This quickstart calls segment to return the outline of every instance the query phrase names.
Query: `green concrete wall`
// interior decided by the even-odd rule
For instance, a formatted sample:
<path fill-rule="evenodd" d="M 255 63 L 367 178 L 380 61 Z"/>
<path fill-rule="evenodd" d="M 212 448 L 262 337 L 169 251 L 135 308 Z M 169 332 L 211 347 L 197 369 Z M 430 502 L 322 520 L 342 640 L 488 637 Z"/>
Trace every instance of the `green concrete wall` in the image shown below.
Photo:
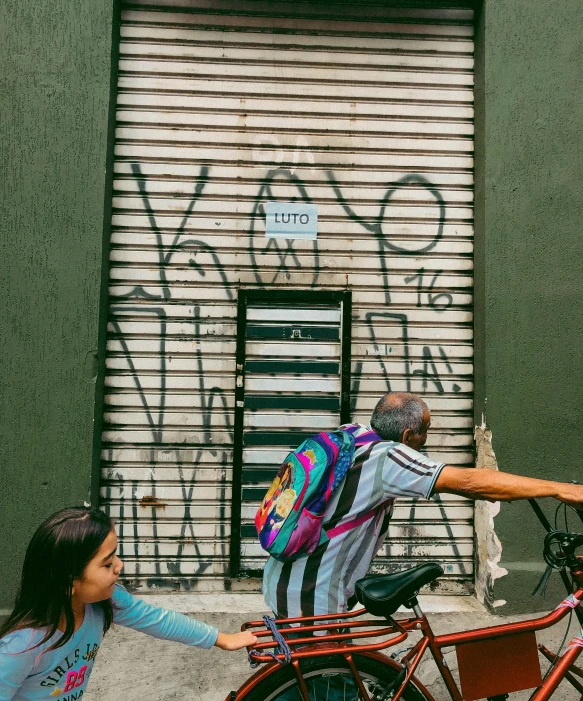
<path fill-rule="evenodd" d="M 6 0 L 0 20 L 1 86 L 0 155 L 3 168 L 2 195 L 3 328 L 0 483 L 0 611 L 11 605 L 25 545 L 41 519 L 60 507 L 89 500 L 99 439 L 101 379 L 110 193 L 112 81 L 116 45 L 114 0 L 49 1 L 35 4 Z M 500 468 L 534 476 L 561 479 L 581 477 L 577 456 L 582 279 L 580 275 L 583 142 L 581 131 L 581 66 L 583 23 L 578 0 L 485 2 L 478 28 L 476 80 L 476 418 L 486 414 Z M 542 532 L 524 504 L 504 505 L 495 525 L 503 544 L 502 563 L 511 573 L 496 582 L 495 597 L 510 601 L 504 610 L 533 607 L 528 594 L 539 575 Z"/>
<path fill-rule="evenodd" d="M 581 410 L 581 360 L 583 276 L 581 272 L 583 209 L 583 118 L 582 99 L 583 16 L 580 1 L 485 0 L 478 26 L 476 112 L 476 245 L 476 378 L 476 420 L 485 412 L 500 470 L 556 480 L 583 479 L 580 456 Z M 504 505 L 494 524 L 503 546 L 501 563 L 510 573 L 496 582 L 494 596 L 509 602 L 500 612 L 549 606 L 548 602 L 529 598 L 542 568 L 542 530 L 526 502 Z M 543 504 L 548 514 L 552 513 L 552 499 Z"/>
<path fill-rule="evenodd" d="M 100 314 L 103 310 L 102 285 L 109 204 L 110 197 L 107 170 L 111 95 L 114 12 L 113 0 L 49 0 L 40 3 L 5 0 L 0 18 L 1 94 L 0 153 L 3 174 L 1 200 L 3 301 L 0 310 L 3 340 L 0 417 L 2 432 L 0 466 L 0 611 L 11 607 L 26 544 L 40 520 L 61 507 L 90 500 L 94 438 L 94 415 L 98 368 Z"/>

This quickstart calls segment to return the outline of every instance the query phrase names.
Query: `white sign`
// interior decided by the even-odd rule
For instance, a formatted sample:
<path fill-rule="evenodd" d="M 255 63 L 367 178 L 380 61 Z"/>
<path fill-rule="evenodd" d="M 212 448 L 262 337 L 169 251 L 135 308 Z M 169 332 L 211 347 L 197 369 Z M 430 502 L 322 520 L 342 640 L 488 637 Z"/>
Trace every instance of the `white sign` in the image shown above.
<path fill-rule="evenodd" d="M 268 201 L 265 206 L 266 220 L 266 237 L 273 238 L 316 240 L 317 236 L 317 205 L 296 202 L 294 203 L 288 202 Z"/>

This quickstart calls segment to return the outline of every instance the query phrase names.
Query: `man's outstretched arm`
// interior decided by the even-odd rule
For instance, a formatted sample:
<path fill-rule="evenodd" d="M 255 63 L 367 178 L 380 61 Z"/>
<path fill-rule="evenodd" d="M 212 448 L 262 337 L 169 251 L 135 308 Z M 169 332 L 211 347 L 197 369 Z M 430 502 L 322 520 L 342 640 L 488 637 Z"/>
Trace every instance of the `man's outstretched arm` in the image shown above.
<path fill-rule="evenodd" d="M 458 468 L 450 466 L 445 466 L 439 475 L 433 491 L 440 493 L 450 493 L 474 499 L 482 499 L 490 501 L 510 501 L 518 499 L 523 499 L 543 497 L 553 497 L 583 511 L 583 485 L 578 485 L 530 478 L 483 468 Z"/>

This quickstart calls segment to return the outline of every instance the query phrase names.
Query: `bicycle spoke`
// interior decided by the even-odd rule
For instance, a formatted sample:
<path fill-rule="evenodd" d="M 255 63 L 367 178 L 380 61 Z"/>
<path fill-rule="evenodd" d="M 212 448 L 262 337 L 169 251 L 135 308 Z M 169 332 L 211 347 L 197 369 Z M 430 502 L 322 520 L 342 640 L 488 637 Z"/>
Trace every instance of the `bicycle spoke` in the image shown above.
<path fill-rule="evenodd" d="M 332 658 L 328 663 L 326 659 L 327 667 L 315 661 L 301 669 L 309 697 L 309 701 L 363 701 L 363 697 L 351 671 L 343 660 Z M 398 670 L 388 668 L 380 662 L 364 660 L 358 660 L 357 667 L 364 688 L 372 701 L 389 701 L 393 698 L 395 690 L 395 682 L 399 682 Z M 281 686 L 268 688 L 267 684 L 272 684 L 276 679 L 265 679 L 265 689 L 253 696 L 253 701 L 303 701 L 296 679 L 291 679 L 288 673 L 285 683 Z M 403 701 L 422 701 L 425 697 L 415 689 L 409 688 L 403 697 Z"/>
<path fill-rule="evenodd" d="M 348 674 L 324 675 L 318 679 L 314 679 L 309 686 L 310 701 L 363 701 L 352 675 Z M 373 682 L 369 680 L 365 680 L 365 687 L 372 699 L 373 694 L 379 691 L 379 687 Z"/>

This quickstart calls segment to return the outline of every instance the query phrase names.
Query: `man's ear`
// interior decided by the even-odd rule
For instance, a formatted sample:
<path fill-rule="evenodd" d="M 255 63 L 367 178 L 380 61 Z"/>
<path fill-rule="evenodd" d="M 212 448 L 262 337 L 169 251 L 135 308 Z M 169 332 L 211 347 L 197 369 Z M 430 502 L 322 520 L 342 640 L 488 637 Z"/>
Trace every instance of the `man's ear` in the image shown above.
<path fill-rule="evenodd" d="M 412 429 L 408 428 L 403 432 L 401 439 L 401 443 L 408 445 L 408 442 L 413 433 Z"/>

